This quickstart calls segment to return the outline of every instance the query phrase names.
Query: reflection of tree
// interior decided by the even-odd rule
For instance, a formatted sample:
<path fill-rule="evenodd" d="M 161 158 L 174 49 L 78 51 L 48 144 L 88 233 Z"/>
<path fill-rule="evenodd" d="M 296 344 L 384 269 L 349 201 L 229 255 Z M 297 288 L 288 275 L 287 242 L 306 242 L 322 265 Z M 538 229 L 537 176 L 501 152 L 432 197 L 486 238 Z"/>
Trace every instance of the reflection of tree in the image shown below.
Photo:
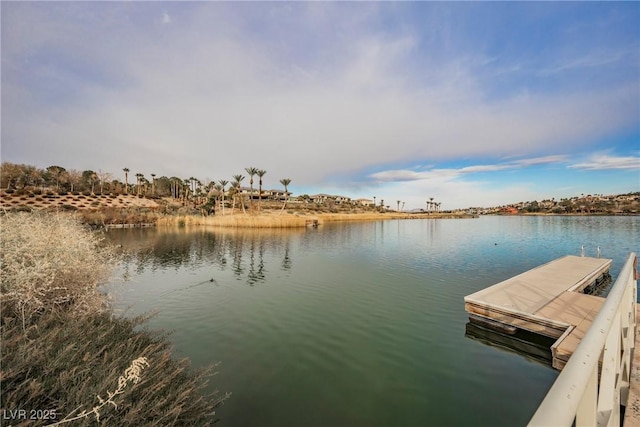
<path fill-rule="evenodd" d="M 231 246 L 232 262 L 232 269 L 234 273 L 240 279 L 244 270 L 242 263 L 243 242 L 242 239 L 237 239 L 232 242 Z"/>
<path fill-rule="evenodd" d="M 247 283 L 252 286 L 256 283 L 265 281 L 264 266 L 264 242 L 262 241 L 258 242 L 258 264 L 256 270 L 255 263 L 255 241 L 256 240 L 252 239 L 250 247 L 249 264 L 248 278 Z"/>
<path fill-rule="evenodd" d="M 281 264 L 283 270 L 290 270 L 291 268 L 291 259 L 289 255 L 289 241 L 286 241 L 284 251 L 284 257 Z"/>
<path fill-rule="evenodd" d="M 243 280 L 252 285 L 266 282 L 269 260 L 282 259 L 281 265 L 284 270 L 291 270 L 290 243 L 292 238 L 305 233 L 305 230 L 215 230 L 204 228 L 159 229 L 115 229 L 106 233 L 108 241 L 123 249 L 123 265 L 125 272 L 134 271 L 141 275 L 147 269 L 154 271 L 160 269 L 187 269 L 191 270 L 204 266 L 210 266 L 222 271 L 230 267 L 232 272 L 239 280 Z"/>

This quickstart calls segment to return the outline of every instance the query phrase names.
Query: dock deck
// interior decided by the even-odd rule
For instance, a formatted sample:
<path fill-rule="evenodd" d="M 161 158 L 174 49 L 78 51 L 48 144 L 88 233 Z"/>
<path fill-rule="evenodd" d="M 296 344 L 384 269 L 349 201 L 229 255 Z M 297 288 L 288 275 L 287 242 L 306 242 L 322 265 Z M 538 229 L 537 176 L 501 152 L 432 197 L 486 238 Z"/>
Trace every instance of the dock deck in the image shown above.
<path fill-rule="evenodd" d="M 592 285 L 608 271 L 612 263 L 610 259 L 572 256 L 568 255 L 518 275 L 465 297 L 465 309 L 469 314 L 471 320 L 501 328 L 507 333 L 518 328 L 556 339 L 555 343 L 551 348 L 554 369 L 562 369 L 599 311 L 605 299 L 582 293 L 585 288 Z"/>

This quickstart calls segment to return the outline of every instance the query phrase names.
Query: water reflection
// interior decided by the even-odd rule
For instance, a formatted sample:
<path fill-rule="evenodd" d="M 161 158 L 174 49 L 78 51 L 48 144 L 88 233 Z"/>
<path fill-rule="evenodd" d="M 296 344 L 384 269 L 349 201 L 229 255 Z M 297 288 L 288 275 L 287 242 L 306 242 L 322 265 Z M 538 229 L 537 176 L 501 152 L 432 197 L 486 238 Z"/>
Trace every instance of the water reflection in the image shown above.
<path fill-rule="evenodd" d="M 196 270 L 204 266 L 213 267 L 221 272 L 230 270 L 237 279 L 245 282 L 251 286 L 266 282 L 269 268 L 289 271 L 293 264 L 290 248 L 290 240 L 304 234 L 306 230 L 270 229 L 244 230 L 182 227 L 184 228 L 158 228 L 153 230 L 129 229 L 117 229 L 106 232 L 107 240 L 122 249 L 123 267 L 124 276 L 137 275 L 150 271 L 172 269 L 176 271 L 185 270 Z M 211 283 L 216 279 L 210 278 Z"/>
<path fill-rule="evenodd" d="M 325 426 L 329 425 L 368 426 L 468 426 L 470 413 L 481 425 L 504 426 L 525 425 L 558 373 L 548 367 L 549 345 L 535 341 L 533 346 L 522 336 L 496 338 L 493 332 L 468 326 L 463 297 L 566 254 L 578 254 L 582 244 L 590 255 L 600 245 L 603 257 L 615 259 L 610 272 L 614 279 L 629 251 L 639 248 L 639 217 L 611 218 L 484 217 L 466 220 L 416 220 L 324 225 L 313 229 L 285 230 L 242 230 L 203 228 L 132 229 L 108 231 L 109 240 L 126 248 L 124 268 L 137 275 L 122 291 L 121 308 L 131 304 L 135 314 L 157 309 L 158 315 L 149 321 L 152 328 L 171 330 L 176 350 L 199 368 L 221 360 L 224 366 L 210 387 L 234 393 L 219 412 L 227 425 Z"/>
<path fill-rule="evenodd" d="M 513 335 L 508 335 L 495 330 L 485 328 L 472 322 L 468 322 L 465 327 L 465 336 L 469 338 L 498 349 L 519 355 L 529 360 L 543 365 L 549 367 L 552 365 L 552 358 L 551 347 L 555 340 L 539 335 L 520 330 Z"/>

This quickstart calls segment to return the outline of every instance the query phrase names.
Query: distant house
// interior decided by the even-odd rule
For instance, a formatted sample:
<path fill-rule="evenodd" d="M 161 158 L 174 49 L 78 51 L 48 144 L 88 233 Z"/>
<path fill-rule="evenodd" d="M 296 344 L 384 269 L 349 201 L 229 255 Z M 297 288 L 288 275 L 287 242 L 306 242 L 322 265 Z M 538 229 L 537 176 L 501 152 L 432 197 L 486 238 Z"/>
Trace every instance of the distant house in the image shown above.
<path fill-rule="evenodd" d="M 319 204 L 324 204 L 331 201 L 336 204 L 343 204 L 351 202 L 351 198 L 344 196 L 324 194 L 325 193 L 319 193 L 321 194 L 311 195 L 310 198 L 314 203 Z"/>
<path fill-rule="evenodd" d="M 245 195 L 247 196 L 253 194 L 256 198 L 258 194 L 258 190 L 257 189 L 253 189 L 253 192 L 252 192 L 250 187 L 240 187 L 239 190 L 239 194 Z"/>
<path fill-rule="evenodd" d="M 364 198 L 360 198 L 355 200 L 355 203 L 362 206 L 372 206 L 374 205 L 374 201 L 369 199 Z"/>
<path fill-rule="evenodd" d="M 263 189 L 260 197 L 260 192 L 258 188 L 254 188 L 252 192 L 250 187 L 240 187 L 239 194 L 251 199 L 257 200 L 260 198 L 264 200 L 273 200 L 284 201 L 287 195 L 293 194 L 290 192 L 285 193 L 283 190 L 269 189 L 267 190 Z"/>
<path fill-rule="evenodd" d="M 314 203 L 319 204 L 323 204 L 329 200 L 332 196 L 331 196 L 327 194 L 318 194 L 314 195 L 311 195 L 310 198 Z"/>
<path fill-rule="evenodd" d="M 331 196 L 333 197 L 336 204 L 346 204 L 351 202 L 351 198 L 345 196 L 341 196 L 337 195 L 339 196 Z"/>
<path fill-rule="evenodd" d="M 516 207 L 512 206 L 506 206 L 501 209 L 501 213 L 505 214 L 514 215 L 519 213 L 518 209 Z"/>
<path fill-rule="evenodd" d="M 283 190 L 270 189 L 272 190 L 263 190 L 262 192 L 262 196 L 263 198 L 267 198 L 272 200 L 276 200 L 283 201 L 287 196 L 293 194 L 290 192 L 285 193 Z"/>

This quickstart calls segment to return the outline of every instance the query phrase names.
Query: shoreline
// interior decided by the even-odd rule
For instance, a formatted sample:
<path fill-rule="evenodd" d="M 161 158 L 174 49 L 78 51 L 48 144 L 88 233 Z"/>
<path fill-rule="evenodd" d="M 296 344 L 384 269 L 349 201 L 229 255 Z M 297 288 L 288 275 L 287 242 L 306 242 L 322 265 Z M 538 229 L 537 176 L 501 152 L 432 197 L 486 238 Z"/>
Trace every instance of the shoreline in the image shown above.
<path fill-rule="evenodd" d="M 292 228 L 315 227 L 329 223 L 346 222 L 375 221 L 397 219 L 452 219 L 477 218 L 477 216 L 465 214 L 433 213 L 401 213 L 395 212 L 371 213 L 284 213 L 267 211 L 260 213 L 239 213 L 223 215 L 219 214 L 213 216 L 191 215 L 175 215 L 159 217 L 156 222 L 156 226 L 207 226 L 241 228 Z"/>

